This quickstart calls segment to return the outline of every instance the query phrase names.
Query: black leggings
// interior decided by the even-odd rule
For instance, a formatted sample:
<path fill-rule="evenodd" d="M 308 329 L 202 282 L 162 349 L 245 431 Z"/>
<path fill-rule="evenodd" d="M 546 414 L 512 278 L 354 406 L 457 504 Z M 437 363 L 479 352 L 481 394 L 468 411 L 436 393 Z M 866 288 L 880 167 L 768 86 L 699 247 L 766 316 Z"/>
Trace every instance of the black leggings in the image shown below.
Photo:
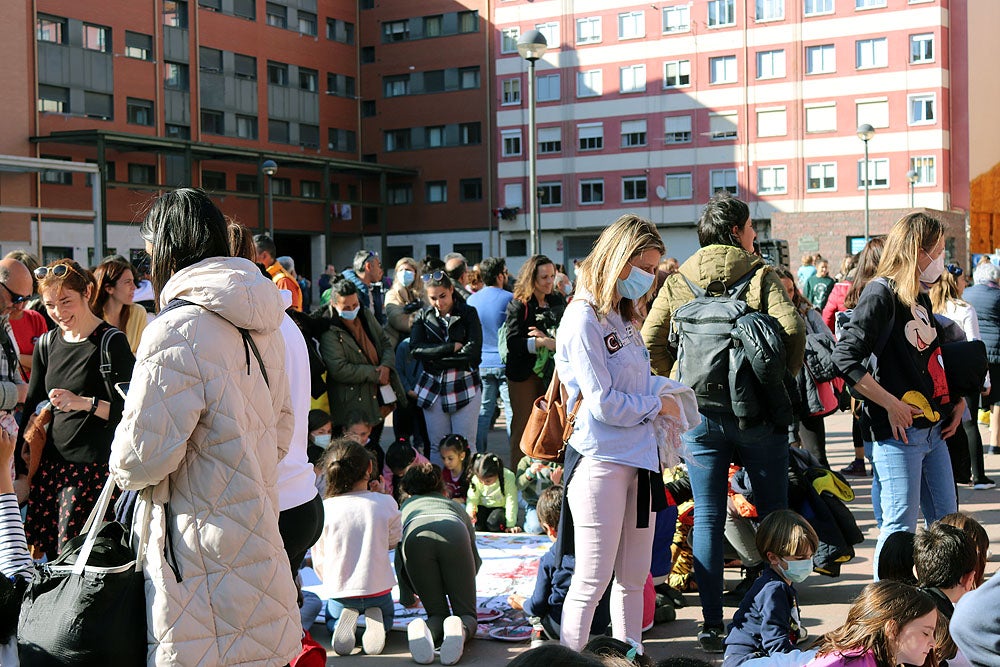
<path fill-rule="evenodd" d="M 477 531 L 484 532 L 505 532 L 507 527 L 506 522 L 505 507 L 488 507 L 481 505 L 477 509 L 475 527 Z"/>
<path fill-rule="evenodd" d="M 803 449 L 815 456 L 823 467 L 829 467 L 825 445 L 825 428 L 824 417 L 820 416 L 807 416 L 800 419 L 798 431 L 798 436 Z"/>
<path fill-rule="evenodd" d="M 279 532 L 282 538 L 284 547 L 289 559 L 293 580 L 297 574 L 306 553 L 310 547 L 316 543 L 322 532 L 324 516 L 322 501 L 317 493 L 308 503 L 280 512 L 279 517 Z"/>

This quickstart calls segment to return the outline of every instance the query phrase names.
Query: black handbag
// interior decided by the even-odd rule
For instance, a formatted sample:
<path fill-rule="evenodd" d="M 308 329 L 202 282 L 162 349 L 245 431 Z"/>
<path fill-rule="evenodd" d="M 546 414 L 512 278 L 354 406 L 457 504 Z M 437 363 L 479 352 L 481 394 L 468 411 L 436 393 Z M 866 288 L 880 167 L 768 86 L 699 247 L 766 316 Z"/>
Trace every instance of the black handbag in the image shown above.
<path fill-rule="evenodd" d="M 147 648 L 146 607 L 142 564 L 148 539 L 151 503 L 147 493 L 137 546 L 133 549 L 128 530 L 119 522 L 104 522 L 115 486 L 110 476 L 80 535 L 68 541 L 59 557 L 39 567 L 25 594 L 18 624 L 18 650 L 22 667 L 50 667 L 72 665 L 96 665 L 134 667 L 146 664 Z"/>
<path fill-rule="evenodd" d="M 989 367 L 986 348 L 984 342 L 980 340 L 941 343 L 941 353 L 950 395 L 955 399 L 967 396 L 980 395 Z M 992 382 L 1000 382 L 1000 378 L 991 378 Z"/>

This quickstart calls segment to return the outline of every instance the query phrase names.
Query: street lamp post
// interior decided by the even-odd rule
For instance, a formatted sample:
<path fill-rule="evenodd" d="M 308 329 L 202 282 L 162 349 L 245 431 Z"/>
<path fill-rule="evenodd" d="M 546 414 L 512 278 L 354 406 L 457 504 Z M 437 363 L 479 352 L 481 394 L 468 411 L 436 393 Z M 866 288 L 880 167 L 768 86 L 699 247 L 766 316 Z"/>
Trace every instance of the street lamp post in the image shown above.
<path fill-rule="evenodd" d="M 538 205 L 536 155 L 537 151 L 536 120 L 536 86 L 535 69 L 536 61 L 543 56 L 547 49 L 547 41 L 542 33 L 537 30 L 529 30 L 519 37 L 517 45 L 519 55 L 529 62 L 528 83 L 528 97 L 529 117 L 528 140 L 529 162 L 529 184 L 528 191 L 530 199 L 530 251 L 532 255 L 540 254 L 540 213 Z"/>
<path fill-rule="evenodd" d="M 919 174 L 916 170 L 912 169 L 907 172 L 906 176 L 909 182 L 910 194 L 910 208 L 914 208 L 914 190 L 915 184 L 919 179 Z"/>
<path fill-rule="evenodd" d="M 862 124 L 857 129 L 857 136 L 864 142 L 864 190 L 865 194 L 864 203 L 864 236 L 866 245 L 870 238 L 870 224 L 869 191 L 870 187 L 869 172 L 870 167 L 868 142 L 872 139 L 875 134 L 874 128 L 869 124 Z"/>
<path fill-rule="evenodd" d="M 273 176 L 278 172 L 278 167 L 275 161 L 268 159 L 261 164 L 261 170 L 267 177 L 268 213 L 269 229 L 269 233 L 272 240 L 274 239 L 274 225 L 273 202 Z"/>

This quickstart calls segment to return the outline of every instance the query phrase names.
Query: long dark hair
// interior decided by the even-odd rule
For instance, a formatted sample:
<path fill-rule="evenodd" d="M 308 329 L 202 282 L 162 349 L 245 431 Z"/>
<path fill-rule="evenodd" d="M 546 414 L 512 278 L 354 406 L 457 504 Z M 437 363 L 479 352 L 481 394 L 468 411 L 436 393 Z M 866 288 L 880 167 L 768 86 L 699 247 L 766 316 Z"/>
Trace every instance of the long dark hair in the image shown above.
<path fill-rule="evenodd" d="M 477 455 L 473 463 L 473 474 L 481 481 L 487 477 L 497 477 L 500 485 L 501 493 L 505 493 L 505 469 L 502 460 L 494 453 Z"/>
<path fill-rule="evenodd" d="M 180 188 L 162 195 L 154 201 L 140 227 L 140 236 L 151 245 L 151 282 L 157 298 L 170 277 L 176 272 L 210 257 L 230 257 L 229 238 L 226 219 L 204 191 L 196 188 Z"/>
<path fill-rule="evenodd" d="M 93 273 L 96 282 L 96 286 L 91 297 L 91 308 L 96 316 L 104 319 L 104 310 L 110 298 L 107 288 L 113 288 L 126 271 L 130 271 L 135 281 L 138 277 L 136 271 L 130 262 L 121 256 L 111 256 L 104 259 L 96 268 Z M 119 318 L 118 329 L 125 331 L 129 321 L 131 309 L 129 305 L 123 305 L 118 314 Z"/>
<path fill-rule="evenodd" d="M 471 470 L 473 459 L 470 446 L 465 437 L 459 434 L 452 433 L 445 436 L 440 442 L 438 446 L 439 451 L 443 457 L 444 449 L 450 449 L 456 452 L 461 452 L 465 454 L 463 461 L 463 466 L 459 482 L 468 484 L 471 474 Z"/>

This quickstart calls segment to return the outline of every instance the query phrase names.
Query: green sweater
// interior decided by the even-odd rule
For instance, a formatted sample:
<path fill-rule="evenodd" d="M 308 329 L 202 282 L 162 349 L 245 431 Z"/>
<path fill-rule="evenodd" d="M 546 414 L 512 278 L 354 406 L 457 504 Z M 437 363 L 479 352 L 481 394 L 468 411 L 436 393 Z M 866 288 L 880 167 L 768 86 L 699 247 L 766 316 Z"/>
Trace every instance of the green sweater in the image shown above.
<path fill-rule="evenodd" d="M 510 527 L 517 526 L 518 508 L 518 491 L 514 473 L 505 468 L 503 472 L 504 476 L 504 487 L 502 491 L 499 480 L 493 484 L 486 487 L 476 476 L 472 477 L 467 498 L 466 508 L 470 517 L 475 513 L 480 505 L 490 508 L 505 507 L 506 525 Z"/>
<path fill-rule="evenodd" d="M 553 485 L 551 478 L 552 473 L 561 466 L 557 463 L 542 461 L 528 457 L 523 457 L 518 464 L 516 476 L 517 486 L 525 503 L 532 508 L 536 506 L 541 493 Z M 544 466 L 536 473 L 528 470 L 534 462 L 540 462 Z"/>

